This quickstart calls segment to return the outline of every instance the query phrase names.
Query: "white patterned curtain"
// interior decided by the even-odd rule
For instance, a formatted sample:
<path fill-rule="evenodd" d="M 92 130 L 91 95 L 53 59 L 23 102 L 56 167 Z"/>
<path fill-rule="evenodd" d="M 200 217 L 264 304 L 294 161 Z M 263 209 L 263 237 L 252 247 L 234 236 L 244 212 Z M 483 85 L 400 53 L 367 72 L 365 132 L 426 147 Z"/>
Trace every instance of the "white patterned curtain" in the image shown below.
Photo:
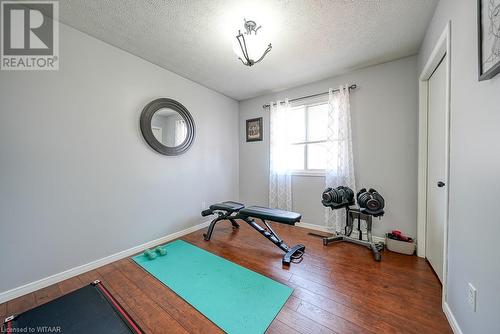
<path fill-rule="evenodd" d="M 277 208 L 290 211 L 292 207 L 291 182 L 291 172 L 288 166 L 289 150 L 287 131 L 287 111 L 291 108 L 288 99 L 282 103 L 278 101 L 275 103 L 270 103 L 270 167 L 269 190 L 269 205 L 273 208 Z"/>
<path fill-rule="evenodd" d="M 353 158 L 351 127 L 350 105 L 349 96 L 349 87 L 347 85 L 339 87 L 338 92 L 333 92 L 332 88 L 329 91 L 329 104 L 326 149 L 327 154 L 326 161 L 326 171 L 325 175 L 326 183 L 326 187 L 346 186 L 356 191 Z M 325 224 L 328 229 L 340 232 L 345 219 L 345 210 L 332 210 L 326 207 L 325 212 Z"/>

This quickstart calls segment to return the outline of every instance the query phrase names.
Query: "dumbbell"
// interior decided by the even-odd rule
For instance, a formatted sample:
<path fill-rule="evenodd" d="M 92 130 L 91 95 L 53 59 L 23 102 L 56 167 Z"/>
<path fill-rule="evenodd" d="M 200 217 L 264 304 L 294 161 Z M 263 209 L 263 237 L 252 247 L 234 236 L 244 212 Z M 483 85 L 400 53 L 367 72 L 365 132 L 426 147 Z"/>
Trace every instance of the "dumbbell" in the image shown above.
<path fill-rule="evenodd" d="M 370 188 L 367 192 L 366 188 L 363 188 L 357 193 L 356 198 L 359 206 L 364 214 L 365 213 L 370 214 L 374 216 L 380 216 L 384 214 L 385 201 L 384 199 L 377 190 Z"/>
<path fill-rule="evenodd" d="M 143 254 L 150 260 L 154 260 L 158 255 L 163 256 L 167 254 L 167 251 L 164 247 L 160 246 L 159 246 L 154 249 L 155 250 L 147 249 L 145 250 Z"/>
<path fill-rule="evenodd" d="M 150 260 L 154 260 L 157 256 L 157 255 L 158 254 L 150 249 L 146 249 L 148 250 L 144 251 L 144 255 Z"/>
<path fill-rule="evenodd" d="M 158 254 L 158 255 L 163 256 L 167 254 L 167 250 L 163 247 L 161 246 L 157 246 L 159 247 L 156 247 L 154 251 Z"/>
<path fill-rule="evenodd" d="M 349 187 L 339 186 L 335 188 L 328 187 L 323 193 L 322 196 L 322 202 L 324 206 L 328 206 L 334 208 L 339 208 L 347 206 L 354 204 L 354 193 Z"/>

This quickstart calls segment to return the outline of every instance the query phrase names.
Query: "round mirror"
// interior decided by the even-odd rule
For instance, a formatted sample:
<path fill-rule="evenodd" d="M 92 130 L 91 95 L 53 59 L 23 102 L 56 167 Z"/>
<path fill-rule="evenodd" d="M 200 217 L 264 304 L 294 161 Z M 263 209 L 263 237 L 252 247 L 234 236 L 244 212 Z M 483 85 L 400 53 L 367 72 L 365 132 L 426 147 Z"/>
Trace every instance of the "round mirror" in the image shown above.
<path fill-rule="evenodd" d="M 162 154 L 167 155 L 178 155 L 184 153 L 193 143 L 195 131 L 194 122 L 188 110 L 181 104 L 175 100 L 164 98 L 160 98 L 149 103 L 142 111 L 140 122 L 141 131 L 146 141 L 153 149 Z"/>
<path fill-rule="evenodd" d="M 162 108 L 155 112 L 153 115 L 151 123 L 151 129 L 156 139 L 165 146 L 174 147 L 181 145 L 187 137 L 187 128 L 186 123 L 179 113 L 172 109 L 166 108 Z"/>

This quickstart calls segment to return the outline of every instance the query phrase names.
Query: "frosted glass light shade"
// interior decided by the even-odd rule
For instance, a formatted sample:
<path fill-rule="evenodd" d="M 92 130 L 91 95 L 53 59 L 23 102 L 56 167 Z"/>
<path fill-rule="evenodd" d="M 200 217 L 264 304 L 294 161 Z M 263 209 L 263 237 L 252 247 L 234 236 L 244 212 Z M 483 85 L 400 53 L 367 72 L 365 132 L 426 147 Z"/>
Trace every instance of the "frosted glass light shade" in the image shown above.
<path fill-rule="evenodd" d="M 267 40 L 265 35 L 260 31 L 257 32 L 259 33 L 251 32 L 249 34 L 243 33 L 233 39 L 233 50 L 238 57 L 244 62 L 247 63 L 247 61 L 242 49 L 246 44 L 246 49 L 248 57 L 251 61 L 256 62 L 265 54 L 268 48 L 269 44 Z M 241 42 L 241 47 L 239 42 L 239 41 Z"/>

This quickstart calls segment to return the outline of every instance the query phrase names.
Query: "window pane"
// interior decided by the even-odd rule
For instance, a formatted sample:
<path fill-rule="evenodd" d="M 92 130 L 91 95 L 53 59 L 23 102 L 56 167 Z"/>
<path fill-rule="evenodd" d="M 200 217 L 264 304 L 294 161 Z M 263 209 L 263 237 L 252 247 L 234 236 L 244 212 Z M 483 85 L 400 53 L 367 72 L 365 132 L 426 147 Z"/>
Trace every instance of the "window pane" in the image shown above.
<path fill-rule="evenodd" d="M 314 106 L 308 108 L 308 141 L 312 141 L 325 140 L 327 135 L 328 109 L 328 104 L 322 104 Z"/>
<path fill-rule="evenodd" d="M 324 143 L 317 143 L 315 144 L 308 144 L 308 162 L 307 160 L 308 165 L 308 169 L 326 169 L 326 147 Z"/>
<path fill-rule="evenodd" d="M 290 110 L 287 114 L 287 135 L 289 143 L 296 143 L 305 141 L 305 108 L 295 108 Z"/>
<path fill-rule="evenodd" d="M 304 153 L 305 145 L 290 145 L 289 148 L 289 165 L 288 167 L 293 170 L 303 170 L 304 168 Z"/>

